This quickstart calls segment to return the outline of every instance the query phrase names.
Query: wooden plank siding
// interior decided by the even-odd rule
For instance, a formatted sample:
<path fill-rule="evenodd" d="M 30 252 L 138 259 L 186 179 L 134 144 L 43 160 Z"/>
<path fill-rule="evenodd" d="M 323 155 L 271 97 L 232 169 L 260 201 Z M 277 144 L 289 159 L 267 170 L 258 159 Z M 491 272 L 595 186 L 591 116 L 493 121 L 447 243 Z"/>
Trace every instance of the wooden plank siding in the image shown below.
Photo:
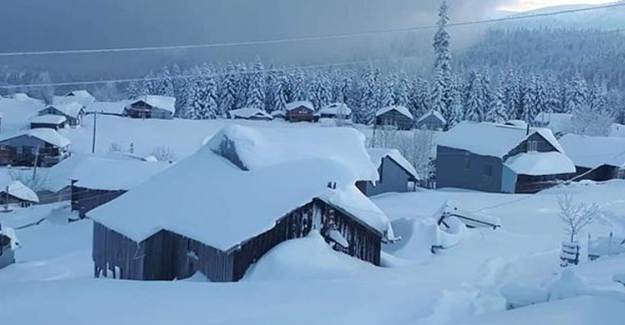
<path fill-rule="evenodd" d="M 226 252 L 189 238 L 163 229 L 139 244 L 124 236 L 98 223 L 94 223 L 94 234 L 93 257 L 96 277 L 112 275 L 119 278 L 133 280 L 168 280 L 188 278 L 199 271 L 213 282 L 229 282 L 241 280 L 249 268 L 270 250 L 282 242 L 308 235 L 317 222 L 324 237 L 329 244 L 332 240 L 323 233 L 330 225 L 341 233 L 349 243 L 349 247 L 345 248 L 333 245 L 340 251 L 376 265 L 380 265 L 382 235 L 354 218 L 350 214 L 331 206 L 320 200 L 316 199 L 311 202 L 294 210 L 276 221 L 274 227 L 245 241 Z"/>
<path fill-rule="evenodd" d="M 74 211 L 78 211 L 80 217 L 84 219 L 86 213 L 98 207 L 111 201 L 127 192 L 126 190 L 104 190 L 92 189 L 71 185 L 71 209 Z"/>
<path fill-rule="evenodd" d="M 375 122 L 376 126 L 391 126 L 395 127 L 400 130 L 411 130 L 414 125 L 414 121 L 409 117 L 395 110 L 391 110 L 376 117 Z"/>
<path fill-rule="evenodd" d="M 314 122 L 315 120 L 314 111 L 307 107 L 304 106 L 300 106 L 298 107 L 286 112 L 286 119 L 290 122 Z"/>

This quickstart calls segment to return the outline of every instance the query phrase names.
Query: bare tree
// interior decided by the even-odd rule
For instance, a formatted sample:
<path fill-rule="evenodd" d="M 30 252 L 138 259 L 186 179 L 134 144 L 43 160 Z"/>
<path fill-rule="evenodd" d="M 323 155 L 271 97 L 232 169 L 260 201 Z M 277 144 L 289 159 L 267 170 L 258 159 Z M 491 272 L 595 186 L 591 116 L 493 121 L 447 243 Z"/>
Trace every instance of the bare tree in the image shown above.
<path fill-rule="evenodd" d="M 575 203 L 572 193 L 566 193 L 557 199 L 560 209 L 560 219 L 566 224 L 566 231 L 569 236 L 570 243 L 573 243 L 582 230 L 594 221 L 599 214 L 599 206 L 595 203 L 589 205 L 583 202 L 579 203 Z"/>
<path fill-rule="evenodd" d="M 176 160 L 176 155 L 172 148 L 165 146 L 158 146 L 160 147 L 156 147 L 152 150 L 151 155 L 155 157 L 158 161 L 162 161 L 173 162 Z"/>

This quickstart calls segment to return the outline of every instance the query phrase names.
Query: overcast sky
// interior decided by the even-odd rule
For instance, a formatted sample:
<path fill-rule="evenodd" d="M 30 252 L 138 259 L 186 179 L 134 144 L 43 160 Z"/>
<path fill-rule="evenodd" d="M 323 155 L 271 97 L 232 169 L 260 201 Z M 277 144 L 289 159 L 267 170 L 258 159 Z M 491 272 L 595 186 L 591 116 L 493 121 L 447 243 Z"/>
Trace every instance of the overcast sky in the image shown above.
<path fill-rule="evenodd" d="M 588 4 L 602 4 L 607 3 L 614 2 L 614 0 L 513 0 L 511 4 L 502 5 L 500 9 L 515 11 L 523 11 L 536 9 L 545 7 L 563 5 Z"/>

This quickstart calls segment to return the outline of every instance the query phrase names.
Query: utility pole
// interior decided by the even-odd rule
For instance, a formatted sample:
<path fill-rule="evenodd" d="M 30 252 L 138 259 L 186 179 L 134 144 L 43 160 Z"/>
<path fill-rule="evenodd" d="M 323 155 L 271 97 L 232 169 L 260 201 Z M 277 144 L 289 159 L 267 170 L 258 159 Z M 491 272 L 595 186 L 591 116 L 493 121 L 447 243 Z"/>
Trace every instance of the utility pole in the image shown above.
<path fill-rule="evenodd" d="M 92 153 L 95 154 L 96 144 L 97 126 L 97 112 L 93 112 L 93 125 L 92 144 Z"/>
<path fill-rule="evenodd" d="M 37 174 L 37 168 L 39 161 L 39 151 L 40 149 L 39 144 L 36 148 L 35 152 L 35 156 L 33 170 L 32 179 L 33 183 L 35 182 Z"/>

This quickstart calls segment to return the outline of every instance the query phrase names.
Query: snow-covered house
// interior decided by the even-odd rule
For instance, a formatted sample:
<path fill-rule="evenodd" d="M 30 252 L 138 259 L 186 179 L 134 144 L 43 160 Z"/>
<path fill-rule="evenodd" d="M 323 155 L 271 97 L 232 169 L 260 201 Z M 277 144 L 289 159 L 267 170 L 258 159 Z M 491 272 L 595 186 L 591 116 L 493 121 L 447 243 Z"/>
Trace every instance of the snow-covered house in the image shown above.
<path fill-rule="evenodd" d="M 419 179 L 417 172 L 410 162 L 396 149 L 376 148 L 371 148 L 367 150 L 372 162 L 378 169 L 379 178 L 376 182 L 368 181 L 360 181 L 356 183 L 357 187 L 367 196 L 372 196 L 392 192 L 406 192 L 410 190 L 410 185 L 414 185 Z"/>
<path fill-rule="evenodd" d="M 296 102 L 287 103 L 286 108 L 286 120 L 290 122 L 315 122 L 315 109 L 313 104 L 309 101 L 294 101 Z"/>
<path fill-rule="evenodd" d="M 95 275 L 142 280 L 167 280 L 187 278 L 199 271 L 213 282 L 237 281 L 243 277 L 247 269 L 273 247 L 286 240 L 305 236 L 313 229 L 318 230 L 335 249 L 379 266 L 381 242 L 395 239 L 387 216 L 355 187 L 355 181 L 361 179 L 375 181 L 378 172 L 366 153 L 363 135 L 355 130 L 344 128 L 328 129 L 306 128 L 250 128 L 234 125 L 223 129 L 195 154 L 139 185 L 113 201 L 86 214 L 94 220 L 94 249 Z"/>
<path fill-rule="evenodd" d="M 31 166 L 36 165 L 45 167 L 54 165 L 69 156 L 69 151 L 70 141 L 53 129 L 43 128 L 38 128 L 11 134 L 7 134 L 0 137 L 0 165 L 27 166 Z"/>
<path fill-rule="evenodd" d="M 566 134 L 559 140 L 567 154 L 573 161 L 577 170 L 577 175 L 576 180 L 585 180 L 604 181 L 617 178 L 625 178 L 625 138 L 611 137 L 597 137 L 572 134 Z"/>
<path fill-rule="evenodd" d="M 19 181 L 15 180 L 15 181 L 2 182 L 5 184 L 0 184 L 0 205 L 4 205 L 15 204 L 24 207 L 39 203 L 39 199 L 36 193 L 26 185 Z"/>
<path fill-rule="evenodd" d="M 422 116 L 416 121 L 416 129 L 437 130 L 444 130 L 447 125 L 447 121 L 446 120 L 441 113 L 435 110 L 431 110 Z"/>
<path fill-rule="evenodd" d="M 332 103 L 322 108 L 314 115 L 317 117 L 323 119 L 323 118 L 334 119 L 339 119 L 350 120 L 352 117 L 352 110 L 344 103 Z"/>
<path fill-rule="evenodd" d="M 125 193 L 132 188 L 145 181 L 168 168 L 171 164 L 163 162 L 147 162 L 134 159 L 114 159 L 99 157 L 89 157 L 79 162 L 70 175 L 71 187 L 71 200 L 72 210 L 77 211 L 80 217 L 84 217 L 87 212 L 92 210 L 97 207 L 109 202 Z"/>
<path fill-rule="evenodd" d="M 237 109 L 228 111 L 228 114 L 231 119 L 260 120 L 272 120 L 272 116 L 263 110 L 255 108 L 247 107 L 245 108 Z"/>
<path fill-rule="evenodd" d="M 4 229 L 0 223 L 0 269 L 4 268 L 9 265 L 15 262 L 14 250 L 16 245 L 17 245 L 13 229 L 5 228 Z"/>
<path fill-rule="evenodd" d="M 575 166 L 551 131 L 543 128 L 530 128 L 529 134 L 526 127 L 489 123 L 461 122 L 449 131 L 441 135 L 437 141 L 436 170 L 438 188 L 460 188 L 491 192 L 516 193 L 532 193 L 554 185 L 559 181 L 569 179 L 575 174 Z"/>
<path fill-rule="evenodd" d="M 123 116 L 125 108 L 132 101 L 128 100 L 121 100 L 123 101 L 111 102 L 94 102 L 86 107 L 86 113 L 89 114 L 95 113 L 105 115 L 119 116 Z"/>
<path fill-rule="evenodd" d="M 63 116 L 67 119 L 67 123 L 71 126 L 77 126 L 81 124 L 83 117 L 85 113 L 85 109 L 83 105 L 77 102 L 66 102 L 64 103 L 57 103 L 50 105 L 43 109 L 39 111 L 39 116 L 50 115 L 54 115 Z"/>
<path fill-rule="evenodd" d="M 31 129 L 44 128 L 48 128 L 52 129 L 57 130 L 64 128 L 67 122 L 67 118 L 62 115 L 42 115 L 34 117 L 30 120 L 30 125 Z"/>
<path fill-rule="evenodd" d="M 568 113 L 553 113 L 541 112 L 534 118 L 534 122 L 536 126 L 547 128 L 551 129 L 554 134 L 558 136 L 568 132 L 571 128 L 572 124 L 572 114 Z"/>
<path fill-rule="evenodd" d="M 0 113 L 2 116 L 2 122 L 0 132 L 9 132 L 19 130 L 30 127 L 30 120 L 33 116 L 37 116 L 39 111 L 45 107 L 45 104 L 41 101 L 30 98 L 26 99 L 21 97 L 15 98 L 0 98 Z"/>
<path fill-rule="evenodd" d="M 395 127 L 400 130 L 409 130 L 413 128 L 414 124 L 414 118 L 409 109 L 403 106 L 389 106 L 379 109 L 376 113 L 375 124 L 378 126 L 390 126 Z"/>
<path fill-rule="evenodd" d="M 176 111 L 175 105 L 176 101 L 176 98 L 167 96 L 151 95 L 144 95 L 130 102 L 124 109 L 124 114 L 132 118 L 155 119 L 173 119 Z"/>
<path fill-rule="evenodd" d="M 274 119 L 286 120 L 286 112 L 282 110 L 273 110 L 270 115 Z"/>
<path fill-rule="evenodd" d="M 54 96 L 52 101 L 53 105 L 59 105 L 71 103 L 77 103 L 81 105 L 83 109 L 87 107 L 91 104 L 96 100 L 94 96 L 90 94 L 87 90 L 75 90 L 69 92 L 63 96 Z"/>

